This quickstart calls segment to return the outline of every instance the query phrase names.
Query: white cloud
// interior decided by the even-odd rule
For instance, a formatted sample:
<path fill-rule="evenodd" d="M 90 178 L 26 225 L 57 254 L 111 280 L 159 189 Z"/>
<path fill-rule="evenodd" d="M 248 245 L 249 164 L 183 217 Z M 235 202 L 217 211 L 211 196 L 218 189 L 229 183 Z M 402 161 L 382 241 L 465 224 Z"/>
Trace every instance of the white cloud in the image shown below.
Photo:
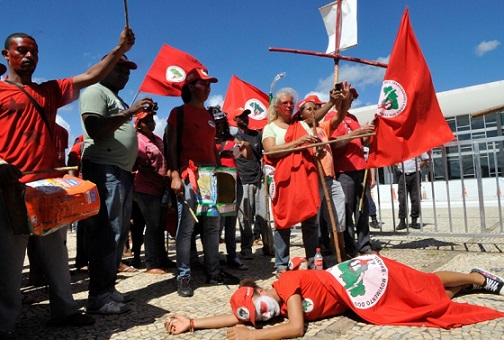
<path fill-rule="evenodd" d="M 475 51 L 476 55 L 480 56 L 480 57 L 489 52 L 497 48 L 501 43 L 497 40 L 493 40 L 491 41 L 483 41 L 475 47 Z"/>
<path fill-rule="evenodd" d="M 160 136 L 161 137 L 163 137 L 165 128 L 167 124 L 167 121 L 168 117 L 161 117 L 157 115 L 154 115 L 154 120 L 156 124 L 156 129 L 155 127 L 154 133 Z"/>
<path fill-rule="evenodd" d="M 222 106 L 224 99 L 223 95 L 213 95 L 208 99 L 207 103 L 207 107 L 210 106 L 214 106 L 218 105 L 222 107 Z"/>

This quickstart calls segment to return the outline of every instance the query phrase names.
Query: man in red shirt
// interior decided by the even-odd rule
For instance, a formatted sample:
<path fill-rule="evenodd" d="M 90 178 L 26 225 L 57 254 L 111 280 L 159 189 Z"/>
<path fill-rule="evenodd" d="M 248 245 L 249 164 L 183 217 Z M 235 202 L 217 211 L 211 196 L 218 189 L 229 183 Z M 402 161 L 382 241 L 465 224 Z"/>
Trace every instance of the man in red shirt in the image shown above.
<path fill-rule="evenodd" d="M 342 187 L 345 195 L 346 227 L 344 234 L 344 238 L 346 251 L 352 257 L 358 254 L 365 254 L 373 252 L 370 241 L 369 221 L 369 205 L 367 199 L 363 199 L 363 206 L 361 212 L 359 209 L 359 204 L 361 196 L 366 194 L 363 185 L 364 173 L 367 166 L 363 151 L 363 145 L 369 144 L 369 137 L 342 140 L 331 145 L 333 151 L 334 165 L 336 176 Z M 331 136 L 332 139 L 343 136 L 356 136 L 373 132 L 375 126 L 371 123 L 367 123 L 361 126 L 354 115 L 347 113 L 342 122 Z M 352 100 L 356 99 L 358 95 L 357 91 L 351 87 Z M 357 243 L 355 240 L 355 234 L 357 231 Z M 326 116 L 326 119 L 331 118 Z"/>
<path fill-rule="evenodd" d="M 23 203 L 20 193 L 26 183 L 34 180 L 61 176 L 59 172 L 36 174 L 23 176 L 23 171 L 43 170 L 52 169 L 58 165 L 56 150 L 52 137 L 55 129 L 57 109 L 77 99 L 79 95 L 80 90 L 103 79 L 111 70 L 122 55 L 131 48 L 135 40 L 134 33 L 126 27 L 121 34 L 118 45 L 112 49 L 108 56 L 84 73 L 69 78 L 49 81 L 38 84 L 31 81 L 38 62 L 38 46 L 34 38 L 24 33 L 14 33 L 7 37 L 2 54 L 8 65 L 8 80 L 0 82 L 0 169 L 0 188 L 3 197 L 0 198 L 0 270 L 2 277 L 0 284 L 0 337 L 7 336 L 13 331 L 17 315 L 21 306 L 20 290 L 23 264 L 29 233 L 26 211 L 13 215 Z M 69 325 L 80 326 L 94 324 L 93 319 L 78 312 L 78 306 L 72 296 L 68 266 L 68 255 L 66 245 L 66 227 L 43 237 L 37 237 L 34 248 L 49 283 L 51 317 L 48 326 L 62 326 Z M 20 217 L 17 223 L 8 217 Z M 6 208 L 7 203 L 15 206 Z"/>

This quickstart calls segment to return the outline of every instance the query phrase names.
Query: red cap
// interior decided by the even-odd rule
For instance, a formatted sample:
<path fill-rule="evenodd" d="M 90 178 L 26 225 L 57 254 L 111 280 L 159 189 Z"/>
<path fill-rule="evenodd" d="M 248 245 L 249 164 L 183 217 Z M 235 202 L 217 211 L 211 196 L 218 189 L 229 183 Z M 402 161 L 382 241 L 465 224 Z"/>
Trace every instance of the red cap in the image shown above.
<path fill-rule="evenodd" d="M 216 83 L 218 82 L 217 78 L 211 77 L 208 75 L 208 71 L 205 69 L 199 68 L 195 68 L 193 69 L 187 73 L 185 81 L 187 82 L 185 83 L 191 83 L 197 80 L 207 80 L 211 83 Z"/>
<path fill-rule="evenodd" d="M 126 65 L 129 69 L 137 69 L 137 64 L 131 61 L 129 61 L 126 55 L 122 55 L 120 59 L 118 60 L 117 64 L 122 64 Z M 108 54 L 101 59 L 103 60 Z"/>
<path fill-rule="evenodd" d="M 134 119 L 134 125 L 136 129 L 138 125 L 141 120 L 146 117 L 150 114 L 155 114 L 155 111 L 148 112 L 144 111 L 142 112 L 138 112 L 140 113 L 135 114 Z"/>
<path fill-rule="evenodd" d="M 307 258 L 299 257 L 294 257 L 289 261 L 288 266 L 289 270 L 307 270 L 308 268 L 308 263 L 306 259 Z"/>
<path fill-rule="evenodd" d="M 7 69 L 5 65 L 1 64 L 0 65 L 0 76 L 4 74 L 5 73 Z"/>
<path fill-rule="evenodd" d="M 238 107 L 240 108 L 236 108 L 233 113 L 233 119 L 240 116 L 245 114 L 247 115 L 251 114 L 251 110 L 247 109 L 242 108 L 244 107 Z"/>
<path fill-rule="evenodd" d="M 298 102 L 297 107 L 297 111 L 299 111 L 302 105 L 303 105 L 308 102 L 312 102 L 317 105 L 322 105 L 326 103 L 327 102 L 322 102 L 317 95 L 309 95 L 304 99 Z"/>
<path fill-rule="evenodd" d="M 251 287 L 241 287 L 233 294 L 230 300 L 231 307 L 234 314 L 238 319 L 245 322 L 250 321 L 255 327 L 255 323 L 256 313 L 255 306 L 252 298 L 254 294 L 254 289 Z"/>

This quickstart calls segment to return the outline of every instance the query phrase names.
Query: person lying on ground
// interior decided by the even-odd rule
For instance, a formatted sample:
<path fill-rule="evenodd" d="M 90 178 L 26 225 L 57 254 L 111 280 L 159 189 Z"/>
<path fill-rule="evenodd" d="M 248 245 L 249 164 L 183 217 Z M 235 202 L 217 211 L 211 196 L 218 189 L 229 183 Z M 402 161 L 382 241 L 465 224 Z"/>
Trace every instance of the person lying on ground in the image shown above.
<path fill-rule="evenodd" d="M 227 332 L 228 339 L 277 339 L 303 336 L 305 330 L 304 323 L 340 315 L 350 309 L 365 321 L 377 325 L 400 325 L 451 328 L 504 317 L 504 312 L 480 306 L 455 302 L 451 300 L 456 294 L 483 291 L 504 295 L 504 279 L 483 270 L 474 267 L 469 274 L 450 271 L 441 271 L 433 273 L 423 273 L 403 264 L 376 254 L 360 256 L 332 267 L 327 270 L 295 270 L 286 272 L 272 285 L 273 289 L 262 289 L 251 279 L 242 280 L 240 287 L 230 298 L 232 313 L 196 319 L 177 314 L 170 315 L 165 323 L 166 330 L 172 334 L 179 334 L 189 330 L 230 327 Z M 254 329 L 244 327 L 244 323 L 249 322 L 256 326 L 257 321 L 267 321 L 278 315 L 286 317 L 288 321 L 269 327 Z"/>

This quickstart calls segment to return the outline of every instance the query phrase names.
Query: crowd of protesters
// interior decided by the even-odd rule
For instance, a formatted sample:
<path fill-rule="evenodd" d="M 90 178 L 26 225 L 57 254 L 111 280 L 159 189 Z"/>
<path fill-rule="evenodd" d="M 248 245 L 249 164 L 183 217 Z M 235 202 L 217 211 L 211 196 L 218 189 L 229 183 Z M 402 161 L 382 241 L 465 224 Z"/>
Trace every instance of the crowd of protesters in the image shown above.
<path fill-rule="evenodd" d="M 38 47 L 34 37 L 18 32 L 7 37 L 2 53 L 9 67 L 0 69 L 9 73 L 0 84 L 0 123 L 10 134 L 0 134 L 0 247 L 2 278 L 0 285 L 0 337 L 7 336 L 12 332 L 21 304 L 20 290 L 25 251 L 30 243 L 30 253 L 48 284 L 51 310 L 48 326 L 89 326 L 95 322 L 89 314 L 111 315 L 126 312 L 132 295 L 116 291 L 117 271 L 136 271 L 142 266 L 140 255 L 143 242 L 146 273 L 163 275 L 176 267 L 177 293 L 184 298 L 194 296 L 192 273 L 199 261 L 195 245 L 198 233 L 203 245 L 206 284 L 238 285 L 241 280 L 223 269 L 248 270 L 243 259 L 253 259 L 252 248 L 253 241 L 263 238 L 262 255 L 275 256 L 274 269 L 281 280 L 289 269 L 291 227 L 300 223 L 308 267 L 313 268 L 317 248 L 331 240 L 343 261 L 362 255 L 377 256 L 371 247 L 368 199 L 364 200 L 363 210 L 356 208 L 367 189 L 363 186 L 366 166 L 363 148 L 375 126 L 371 123 L 361 124 L 348 111 L 359 93 L 345 81 L 340 88 L 331 90 L 327 104 L 314 95 L 298 102 L 297 92 L 290 88 L 281 89 L 275 94 L 268 110 L 269 122 L 261 132 L 248 128 L 250 110 L 239 107 L 232 112 L 222 112 L 219 107 L 206 107 L 212 84 L 218 81 L 203 68 L 194 68 L 187 73 L 182 89 L 182 105 L 171 110 L 164 136 L 156 136 L 154 116 L 159 108 L 151 98 L 146 97 L 129 106 L 119 96 L 137 65 L 124 55 L 136 42 L 132 30 L 127 28 L 120 34 L 119 44 L 85 73 L 69 78 L 36 84 L 31 80 L 38 61 Z M 88 269 L 89 281 L 86 314 L 79 312 L 71 292 L 65 226 L 46 236 L 30 236 L 26 211 L 15 211 L 7 207 L 7 202 L 19 202 L 25 183 L 44 178 L 60 177 L 62 173 L 57 171 L 36 175 L 23 175 L 24 171 L 55 169 L 65 163 L 61 143 L 56 143 L 56 112 L 59 107 L 78 99 L 83 133 L 70 152 L 68 165 L 79 165 L 74 174 L 97 185 L 101 204 L 98 214 L 79 222 L 76 267 Z M 195 215 L 201 200 L 201 184 L 197 181 L 199 168 L 217 169 L 223 167 L 233 168 L 237 172 L 233 185 L 236 213 L 224 217 L 214 211 Z M 269 300 L 253 282 L 247 282 L 253 289 L 254 298 L 234 295 L 232 304 L 243 304 L 253 309 L 259 300 L 259 318 L 280 314 L 279 303 L 295 310 L 296 333 L 277 333 L 283 336 L 299 335 L 301 302 L 296 293 L 296 304 L 289 304 L 291 297 L 272 292 Z M 502 289 L 501 279 L 479 271 L 457 280 L 441 276 L 445 286 L 455 280 L 458 287 L 471 284 L 486 287 L 492 279 Z M 168 257 L 165 240 L 168 213 L 171 207 L 177 214 L 175 238 L 176 256 L 174 264 Z M 192 328 L 215 327 L 214 319 L 201 322 L 174 315 L 179 324 L 167 323 L 167 331 L 176 334 Z M 265 216 L 271 205 L 265 195 L 268 184 L 262 170 L 264 163 L 274 167 L 273 184 L 276 189 L 271 201 L 273 216 L 273 243 L 269 236 L 271 225 Z M 122 264 L 123 249 L 132 234 L 134 262 Z M 258 319 L 255 313 L 246 318 L 236 313 L 226 317 L 225 326 Z M 224 228 L 227 257 L 223 264 L 219 257 L 219 241 Z M 340 137 L 351 137 L 316 149 L 302 147 Z M 228 121 L 237 124 L 237 134 L 231 135 Z M 241 235 L 241 251 L 237 252 L 236 231 Z M 26 134 L 38 134 L 37 143 Z M 262 311 L 262 303 L 271 310 Z"/>

